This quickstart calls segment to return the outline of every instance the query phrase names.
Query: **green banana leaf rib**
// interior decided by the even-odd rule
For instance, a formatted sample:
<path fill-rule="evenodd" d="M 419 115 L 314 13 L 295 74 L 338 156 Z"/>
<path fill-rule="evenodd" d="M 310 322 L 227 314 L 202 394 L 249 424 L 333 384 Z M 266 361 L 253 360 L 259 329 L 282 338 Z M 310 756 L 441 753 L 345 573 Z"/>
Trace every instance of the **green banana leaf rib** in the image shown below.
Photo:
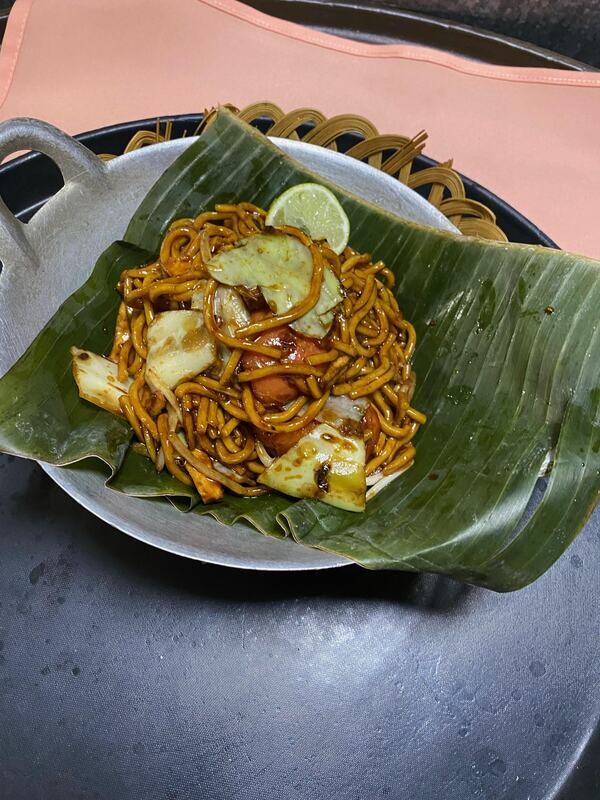
<path fill-rule="evenodd" d="M 10 452 L 63 465 L 95 454 L 112 467 L 111 488 L 146 498 L 168 496 L 179 509 L 191 509 L 190 525 L 197 515 L 210 514 L 227 525 L 240 520 L 271 536 L 292 535 L 297 542 L 345 556 L 367 567 L 436 572 L 501 591 L 516 589 L 534 580 L 554 562 L 582 527 L 598 499 L 600 484 L 600 334 L 595 320 L 600 303 L 600 265 L 583 257 L 536 247 L 486 242 L 436 231 L 401 220 L 332 186 L 350 218 L 352 245 L 385 261 L 396 275 L 399 304 L 418 332 L 415 366 L 418 378 L 414 404 L 430 417 L 417 439 L 416 465 L 374 498 L 362 515 L 345 512 L 315 501 L 273 496 L 249 499 L 227 495 L 222 503 L 204 508 L 194 492 L 163 473 L 158 476 L 146 459 L 128 450 L 129 432 L 122 421 L 79 400 L 70 373 L 68 350 L 71 343 L 104 353 L 109 346 L 119 298 L 113 288 L 121 269 L 154 258 L 165 230 L 175 217 L 194 216 L 220 202 L 252 201 L 264 207 L 289 186 L 319 178 L 290 160 L 258 133 L 222 109 L 209 129 L 159 179 L 132 219 L 123 242 L 114 244 L 100 259 L 89 281 L 64 304 L 18 364 L 0 382 L 0 447 Z M 522 520 L 548 452 L 554 451 L 554 462 L 542 501 L 524 524 Z M 40 400 L 40 386 L 50 387 L 45 400 Z"/>

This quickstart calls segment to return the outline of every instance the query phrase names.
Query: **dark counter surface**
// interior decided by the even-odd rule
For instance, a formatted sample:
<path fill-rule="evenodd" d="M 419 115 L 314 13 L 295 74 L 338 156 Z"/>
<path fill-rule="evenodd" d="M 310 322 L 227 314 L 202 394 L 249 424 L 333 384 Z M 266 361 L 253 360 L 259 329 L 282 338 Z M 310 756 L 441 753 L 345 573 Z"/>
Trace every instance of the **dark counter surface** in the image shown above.
<path fill-rule="evenodd" d="M 432 576 L 366 572 L 353 567 L 318 573 L 274 574 L 242 572 L 190 562 L 152 549 L 106 526 L 66 497 L 36 465 L 8 457 L 0 458 L 0 796 L 5 800 L 145 800 L 151 798 L 380 800 L 489 799 L 596 798 L 600 789 L 598 762 L 588 741 L 600 713 L 599 589 L 600 514 L 548 574 L 527 590 L 502 596 Z"/>

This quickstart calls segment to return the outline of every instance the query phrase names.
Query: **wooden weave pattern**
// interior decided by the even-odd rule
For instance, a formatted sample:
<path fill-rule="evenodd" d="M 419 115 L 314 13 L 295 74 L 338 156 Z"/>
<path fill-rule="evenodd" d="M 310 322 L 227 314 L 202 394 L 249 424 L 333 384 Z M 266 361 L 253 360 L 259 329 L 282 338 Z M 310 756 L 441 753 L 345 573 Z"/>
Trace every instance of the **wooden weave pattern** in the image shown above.
<path fill-rule="evenodd" d="M 301 108 L 286 113 L 274 103 L 263 102 L 250 105 L 241 110 L 231 106 L 227 106 L 246 122 L 267 121 L 266 131 L 270 136 L 297 139 L 337 151 L 340 139 L 350 133 L 362 140 L 345 151 L 347 155 L 365 161 L 414 189 L 424 189 L 429 202 L 437 208 L 464 234 L 492 240 L 507 241 L 507 237 L 497 224 L 494 213 L 484 205 L 467 197 L 464 185 L 458 173 L 453 170 L 451 160 L 430 168 L 416 170 L 415 159 L 423 152 L 427 136 L 426 131 L 421 131 L 411 138 L 400 135 L 380 134 L 372 122 L 362 116 L 345 114 L 328 118 L 317 109 Z M 129 152 L 143 146 L 169 140 L 172 136 L 172 123 L 166 122 L 161 133 L 161 120 L 157 120 L 156 129 L 136 132 L 123 152 Z M 205 118 L 195 135 L 210 123 L 214 110 L 205 113 Z"/>

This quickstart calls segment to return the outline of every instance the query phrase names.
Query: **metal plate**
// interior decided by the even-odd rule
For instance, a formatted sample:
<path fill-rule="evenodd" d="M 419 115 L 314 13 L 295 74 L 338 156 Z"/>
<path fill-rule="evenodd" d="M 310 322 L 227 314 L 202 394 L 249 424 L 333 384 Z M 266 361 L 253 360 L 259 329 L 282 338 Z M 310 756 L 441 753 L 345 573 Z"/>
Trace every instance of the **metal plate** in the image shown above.
<path fill-rule="evenodd" d="M 596 800 L 600 795 L 600 652 L 598 645 L 600 610 L 600 509 L 563 557 L 531 587 L 509 595 L 499 595 L 434 576 L 370 572 L 351 566 L 342 570 L 285 574 L 236 571 L 177 558 L 119 534 L 74 503 L 33 463 L 0 456 L 0 795 L 3 800 L 204 800 L 306 800 Z M 24 218 L 51 194 L 58 179 L 45 159 L 35 155 L 0 168 L 0 192 Z M 490 194 L 486 201 L 515 240 L 536 241 L 536 229 Z M 96 152 L 117 151 L 135 131 L 133 123 L 83 137 Z"/>
<path fill-rule="evenodd" d="M 121 237 L 131 216 L 153 183 L 194 139 L 180 139 L 144 148 L 104 163 L 76 141 L 45 124 L 33 121 L 13 121 L 0 126 L 0 157 L 18 148 L 39 149 L 59 164 L 66 185 L 42 207 L 26 226 L 17 221 L 7 209 L 0 206 L 0 254 L 5 266 L 0 281 L 0 372 L 4 373 L 23 352 L 61 303 L 87 278 L 98 256 L 113 241 Z M 232 567 L 272 570 L 299 570 L 343 566 L 348 560 L 285 540 L 266 538 L 246 525 L 223 526 L 210 517 L 182 514 L 166 502 L 153 503 L 151 509 L 147 500 L 133 498 L 106 488 L 101 475 L 82 466 L 73 470 L 43 464 L 44 469 L 71 497 L 112 526 L 145 542 L 175 554 Z M 343 187 L 403 217 L 448 230 L 456 230 L 443 215 L 412 190 L 382 172 L 342 154 L 302 142 L 274 139 L 276 145 L 307 167 Z M 30 283 L 33 273 L 44 291 L 31 294 Z"/>

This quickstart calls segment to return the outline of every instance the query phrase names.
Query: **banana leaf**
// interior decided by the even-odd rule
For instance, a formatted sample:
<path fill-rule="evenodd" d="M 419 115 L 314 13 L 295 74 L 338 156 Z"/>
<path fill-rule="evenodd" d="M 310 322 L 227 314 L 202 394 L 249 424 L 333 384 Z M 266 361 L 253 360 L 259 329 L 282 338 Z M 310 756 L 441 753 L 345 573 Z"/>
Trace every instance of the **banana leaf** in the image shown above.
<path fill-rule="evenodd" d="M 291 535 L 297 542 L 346 556 L 365 567 L 434 572 L 501 591 L 515 590 L 533 581 L 559 557 L 580 530 L 597 502 L 600 485 L 600 270 L 600 264 L 581 256 L 537 247 L 496 243 L 448 234 L 404 221 L 331 185 L 351 220 L 351 245 L 386 261 L 396 276 L 400 307 L 417 328 L 418 343 L 414 365 L 419 379 L 414 404 L 430 417 L 418 436 L 416 465 L 374 497 L 363 514 L 342 511 L 314 500 L 293 500 L 279 495 L 250 499 L 228 496 L 217 506 L 203 507 L 194 494 L 165 474 L 157 475 L 143 458 L 127 450 L 130 435 L 123 421 L 78 399 L 70 368 L 69 347 L 73 344 L 100 352 L 108 351 L 119 298 L 113 287 L 122 268 L 154 258 L 167 225 L 176 217 L 194 215 L 218 202 L 251 201 L 265 207 L 281 192 L 299 182 L 318 179 L 228 112 L 221 109 L 214 122 L 159 179 L 134 216 L 122 242 L 115 243 L 100 258 L 88 282 L 64 304 L 15 366 L 0 381 L 0 450 L 65 466 L 94 455 L 110 466 L 112 489 L 140 496 L 164 496 L 194 514 L 211 514 L 228 525 L 241 518 L 269 536 Z M 541 501 L 533 510 L 528 504 L 549 454 L 552 462 Z"/>

